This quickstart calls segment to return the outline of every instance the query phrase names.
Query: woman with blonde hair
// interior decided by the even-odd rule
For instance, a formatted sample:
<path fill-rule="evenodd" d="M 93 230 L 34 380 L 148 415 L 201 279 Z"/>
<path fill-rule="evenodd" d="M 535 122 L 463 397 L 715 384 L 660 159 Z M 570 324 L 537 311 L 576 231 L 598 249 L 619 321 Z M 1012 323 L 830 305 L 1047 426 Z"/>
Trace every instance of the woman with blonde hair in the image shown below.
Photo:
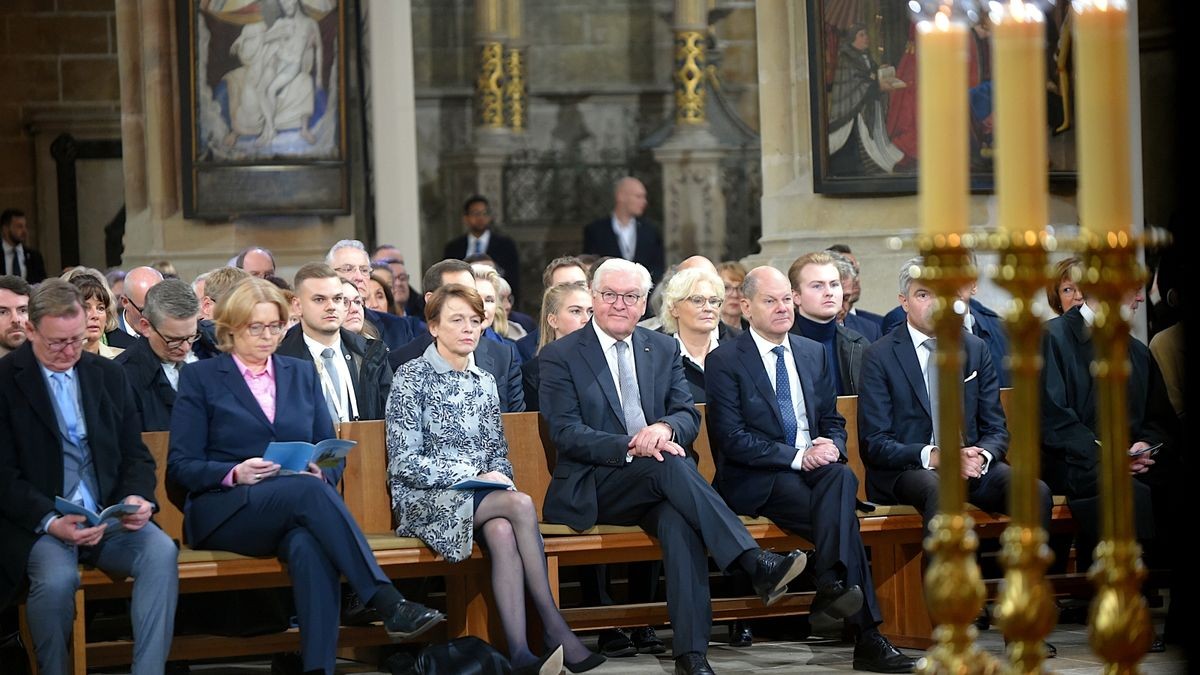
<path fill-rule="evenodd" d="M 540 381 L 540 367 L 537 355 L 544 346 L 585 326 L 592 317 L 592 297 L 585 282 L 572 282 L 555 285 L 547 289 L 543 296 L 542 308 L 539 325 L 539 342 L 534 357 L 525 361 L 521 366 L 523 387 L 527 412 L 539 410 L 538 388 Z"/>
<path fill-rule="evenodd" d="M 717 347 L 722 340 L 733 337 L 728 326 L 720 320 L 721 310 L 725 300 L 725 285 L 720 277 L 705 269 L 693 268 L 677 272 L 663 289 L 663 300 L 660 312 L 662 332 L 675 337 L 680 346 L 685 375 L 696 403 L 705 403 L 704 365 L 707 354 Z"/>
<path fill-rule="evenodd" d="M 118 328 L 116 299 L 103 273 L 93 268 L 83 267 L 75 267 L 63 274 L 61 278 L 79 289 L 83 298 L 83 305 L 86 318 L 86 341 L 83 348 L 87 351 L 111 359 L 122 353 L 123 349 L 109 346 L 106 334 Z"/>
<path fill-rule="evenodd" d="M 743 264 L 734 260 L 720 262 L 717 267 L 725 289 L 725 301 L 721 309 L 721 321 L 727 326 L 739 331 L 744 330 L 748 327 L 748 323 L 743 316 L 740 302 L 741 298 L 741 287 L 747 274 L 747 270 Z"/>

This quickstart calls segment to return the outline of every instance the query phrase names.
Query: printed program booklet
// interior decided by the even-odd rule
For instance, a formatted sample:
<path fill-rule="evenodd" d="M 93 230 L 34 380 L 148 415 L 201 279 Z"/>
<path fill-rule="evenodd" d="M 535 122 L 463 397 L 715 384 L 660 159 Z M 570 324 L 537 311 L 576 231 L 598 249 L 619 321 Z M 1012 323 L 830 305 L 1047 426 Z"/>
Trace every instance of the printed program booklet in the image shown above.
<path fill-rule="evenodd" d="M 69 501 L 60 496 L 56 496 L 55 505 L 55 510 L 64 515 L 79 515 L 84 517 L 89 527 L 95 527 L 103 522 L 112 521 L 118 521 L 122 516 L 134 513 L 140 509 L 140 505 L 121 503 L 112 505 L 104 509 L 98 514 L 85 507 Z"/>
<path fill-rule="evenodd" d="M 506 483 L 495 481 L 482 480 L 478 478 L 469 478 L 459 481 L 451 486 L 452 489 L 465 490 L 496 489 L 515 490 L 515 487 Z"/>
<path fill-rule="evenodd" d="M 357 441 L 331 438 L 315 444 L 300 441 L 280 442 L 271 442 L 263 453 L 263 459 L 281 465 L 280 476 L 304 472 L 310 462 L 323 469 L 336 467 L 347 455 Z"/>

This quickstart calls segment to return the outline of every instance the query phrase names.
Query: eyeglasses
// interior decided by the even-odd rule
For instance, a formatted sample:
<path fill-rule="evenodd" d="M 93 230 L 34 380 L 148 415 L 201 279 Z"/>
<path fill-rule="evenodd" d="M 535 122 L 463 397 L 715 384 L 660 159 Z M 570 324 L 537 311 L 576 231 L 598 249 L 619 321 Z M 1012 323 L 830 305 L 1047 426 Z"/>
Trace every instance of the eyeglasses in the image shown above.
<path fill-rule="evenodd" d="M 124 299 L 130 305 L 134 307 L 140 315 L 142 312 L 142 307 L 140 307 L 133 301 L 131 297 L 127 295 L 123 295 Z"/>
<path fill-rule="evenodd" d="M 257 323 L 251 323 L 246 328 L 250 335 L 255 336 L 261 336 L 266 330 L 271 335 L 279 335 L 284 328 L 284 324 L 280 322 L 274 322 L 269 324 Z"/>
<path fill-rule="evenodd" d="M 87 337 L 59 340 L 46 340 L 45 344 L 51 352 L 61 352 L 70 348 L 76 349 L 82 347 L 87 341 Z"/>
<path fill-rule="evenodd" d="M 353 305 L 356 305 L 361 308 L 364 306 L 364 300 L 360 297 L 356 297 L 354 298 L 344 298 L 343 303 L 345 307 L 349 308 Z"/>
<path fill-rule="evenodd" d="M 625 305 L 632 306 L 638 303 L 645 296 L 638 293 L 618 293 L 611 291 L 596 292 L 605 303 L 610 305 L 615 304 L 618 298 L 622 299 Z"/>
<path fill-rule="evenodd" d="M 698 309 L 702 309 L 706 304 L 713 307 L 719 307 L 724 303 L 724 298 L 713 296 L 707 298 L 701 295 L 693 295 L 685 298 L 691 305 Z"/>
<path fill-rule="evenodd" d="M 152 329 L 164 342 L 167 350 L 174 350 L 179 348 L 186 344 L 192 344 L 199 340 L 202 334 L 198 331 L 192 335 L 187 337 L 177 338 L 169 338 L 160 332 L 153 323 L 149 323 Z"/>
<path fill-rule="evenodd" d="M 345 275 L 349 275 L 356 271 L 360 272 L 363 276 L 369 276 L 372 271 L 372 267 L 369 265 L 358 266 L 350 264 L 346 264 L 339 267 L 334 268 L 335 272 Z"/>

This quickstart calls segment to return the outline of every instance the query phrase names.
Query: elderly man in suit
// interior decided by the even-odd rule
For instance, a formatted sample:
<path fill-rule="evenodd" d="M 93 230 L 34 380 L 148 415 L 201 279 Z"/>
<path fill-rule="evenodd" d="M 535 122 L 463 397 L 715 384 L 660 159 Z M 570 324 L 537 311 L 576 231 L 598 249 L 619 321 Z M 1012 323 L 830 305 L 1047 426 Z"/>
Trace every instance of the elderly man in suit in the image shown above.
<path fill-rule="evenodd" d="M 198 326 L 199 302 L 188 284 L 178 279 L 167 279 L 149 290 L 139 323 L 144 339 L 137 341 L 114 360 L 125 369 L 126 375 L 133 386 L 144 431 L 168 431 L 182 366 L 198 360 L 191 346 L 200 338 Z"/>
<path fill-rule="evenodd" d="M 481 340 L 474 353 L 476 365 L 495 376 L 500 403 L 501 412 L 522 412 L 526 409 L 525 405 L 520 362 L 514 345 L 507 341 L 502 343 L 491 340 Z M 475 281 L 471 265 L 456 259 L 447 259 L 434 264 L 427 269 L 422 281 L 427 302 L 435 291 L 446 284 L 457 284 L 475 288 Z M 389 363 L 393 372 L 403 364 L 421 356 L 434 339 L 428 332 L 422 332 L 407 344 L 389 354 Z"/>
<path fill-rule="evenodd" d="M 370 260 L 364 245 L 359 240 L 340 240 L 333 245 L 327 254 L 325 262 L 335 271 L 342 280 L 353 284 L 364 298 L 370 294 L 367 284 L 372 270 Z M 365 319 L 378 329 L 389 349 L 399 349 L 421 333 L 421 323 L 418 318 L 409 316 L 399 316 L 364 308 Z"/>
<path fill-rule="evenodd" d="M 678 342 L 665 335 L 637 327 L 652 282 L 644 266 L 613 258 L 600 265 L 593 280 L 594 318 L 588 325 L 542 348 L 539 398 L 558 457 L 544 505 L 544 518 L 582 530 L 601 524 L 639 525 L 659 539 L 664 552 L 668 609 L 674 631 L 675 674 L 713 673 L 706 656 L 712 616 L 705 549 L 722 569 L 738 567 L 750 573 L 755 589 L 767 605 L 785 593 L 787 583 L 802 571 L 806 557 L 798 550 L 785 556 L 763 551 L 689 458 L 686 450 L 698 433 L 699 418 L 684 378 Z"/>
<path fill-rule="evenodd" d="M 41 674 L 64 675 L 68 672 L 70 643 L 80 562 L 91 564 L 117 577 L 133 576 L 132 617 L 135 643 L 132 670 L 137 675 L 163 673 L 172 636 L 177 594 L 177 548 L 151 520 L 156 481 L 154 461 L 143 442 L 134 395 L 121 367 L 105 359 L 83 351 L 85 317 L 79 291 L 69 283 L 51 278 L 33 292 L 29 303 L 28 342 L 0 363 L 0 457 L 0 606 L 5 605 L 28 583 L 28 621 Z M 82 516 L 63 514 L 56 505 L 56 496 L 95 512 L 115 503 L 129 504 L 132 512 L 90 527 Z"/>
<path fill-rule="evenodd" d="M 961 439 L 937 439 L 936 349 L 933 314 L 936 296 L 925 284 L 913 278 L 910 270 L 923 264 L 919 257 L 905 262 L 899 274 L 899 300 L 906 313 L 907 321 L 866 349 L 859 395 L 859 436 L 867 472 L 868 493 L 872 500 L 887 504 L 908 504 L 920 510 L 926 526 L 938 510 L 938 466 L 943 443 L 950 442 L 945 451 L 960 453 L 962 478 L 967 481 L 968 500 L 979 508 L 1006 514 L 1011 471 L 1005 460 L 1009 434 L 1000 400 L 998 372 L 985 341 L 964 331 L 962 337 L 965 356 L 962 377 L 964 414 Z M 1047 485 L 1038 483 L 1042 522 L 1049 527 L 1053 499 Z"/>
<path fill-rule="evenodd" d="M 836 411 L 836 386 L 831 364 L 821 343 L 789 333 L 793 320 L 793 291 L 788 279 L 773 267 L 759 267 L 747 274 L 742 287 L 742 310 L 751 326 L 734 341 L 720 345 L 707 359 L 708 424 L 717 466 L 716 487 L 737 514 L 769 517 L 783 527 L 811 539 L 816 544 L 813 565 L 818 591 L 812 606 L 813 613 L 847 620 L 857 634 L 853 667 L 878 672 L 910 672 L 916 662 L 897 650 L 876 628 L 882 621 L 855 512 L 858 481 L 847 465 L 845 419 Z M 829 267 L 834 281 L 838 272 Z"/>
<path fill-rule="evenodd" d="M 666 268 L 664 247 L 661 233 L 655 225 L 642 217 L 647 205 L 647 190 L 640 180 L 632 177 L 623 177 L 614 185 L 614 208 L 610 215 L 593 221 L 584 228 L 582 253 L 605 257 L 618 257 L 641 264 L 649 271 L 653 283 L 660 282 Z"/>

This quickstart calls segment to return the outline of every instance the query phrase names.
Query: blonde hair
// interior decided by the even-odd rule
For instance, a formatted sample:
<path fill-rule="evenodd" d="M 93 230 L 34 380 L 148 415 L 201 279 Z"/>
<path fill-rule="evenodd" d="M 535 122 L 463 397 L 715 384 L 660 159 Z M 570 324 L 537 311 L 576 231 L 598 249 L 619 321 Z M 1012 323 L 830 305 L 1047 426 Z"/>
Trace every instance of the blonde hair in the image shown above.
<path fill-rule="evenodd" d="M 661 305 L 659 316 L 662 324 L 662 330 L 669 335 L 678 333 L 678 322 L 670 312 L 679 302 L 684 300 L 698 284 L 706 282 L 712 286 L 718 296 L 725 298 L 724 281 L 717 275 L 706 269 L 693 268 L 677 271 L 663 287 Z"/>
<path fill-rule="evenodd" d="M 474 278 L 478 281 L 487 281 L 491 283 L 495 291 L 496 297 L 493 321 L 491 327 L 499 336 L 505 336 L 508 329 L 507 313 L 500 301 L 502 279 L 496 270 L 489 265 L 475 263 L 471 265 Z"/>
<path fill-rule="evenodd" d="M 70 283 L 79 289 L 81 294 L 81 303 L 85 303 L 87 299 L 94 299 L 103 302 L 106 307 L 106 313 L 105 332 L 115 330 L 118 326 L 117 300 L 110 287 L 104 274 L 94 268 L 78 266 L 63 273 L 60 278 Z M 137 326 L 130 326 L 136 331 Z"/>
<path fill-rule="evenodd" d="M 255 306 L 261 303 L 269 303 L 275 305 L 278 310 L 280 322 L 286 325 L 290 317 L 290 308 L 280 289 L 270 282 L 258 278 L 250 277 L 240 282 L 219 301 L 214 312 L 214 320 L 216 325 L 217 347 L 224 352 L 232 351 L 234 333 L 248 325 Z"/>
<path fill-rule="evenodd" d="M 557 331 L 548 321 L 549 317 L 561 310 L 564 303 L 571 293 L 578 292 L 588 294 L 589 290 L 585 281 L 558 284 L 549 288 L 544 292 L 541 312 L 539 320 L 540 333 L 537 353 L 545 346 L 558 338 Z"/>

